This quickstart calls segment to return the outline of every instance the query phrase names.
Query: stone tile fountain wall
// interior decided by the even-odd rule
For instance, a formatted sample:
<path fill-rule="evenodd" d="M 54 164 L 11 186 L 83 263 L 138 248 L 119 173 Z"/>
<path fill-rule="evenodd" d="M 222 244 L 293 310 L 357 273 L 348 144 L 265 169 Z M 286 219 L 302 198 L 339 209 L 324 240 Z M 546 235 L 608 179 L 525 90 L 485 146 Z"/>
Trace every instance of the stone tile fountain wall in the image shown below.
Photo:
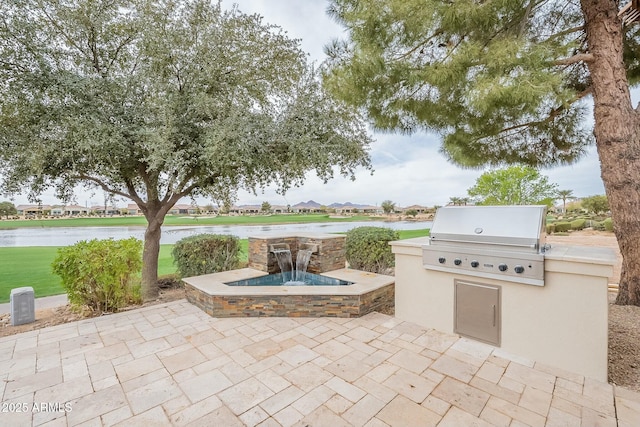
<path fill-rule="evenodd" d="M 188 301 L 214 317 L 358 317 L 374 311 L 387 312 L 394 307 L 395 286 L 393 277 L 378 275 L 345 268 L 345 236 L 328 234 L 257 237 L 249 237 L 249 257 L 248 268 L 188 278 L 183 278 Z M 288 291 L 281 288 L 275 290 L 271 287 L 234 287 L 230 289 L 224 282 L 259 276 L 265 273 L 271 274 L 280 272 L 276 257 L 270 250 L 270 245 L 283 243 L 289 245 L 294 261 L 299 248 L 306 244 L 317 245 L 317 251 L 312 254 L 307 271 L 316 274 L 331 272 L 331 276 L 355 283 L 353 285 L 332 287 L 330 294 L 320 286 L 300 286 Z"/>
<path fill-rule="evenodd" d="M 291 251 L 292 259 L 295 261 L 299 247 L 305 244 L 313 244 L 318 246 L 318 253 L 312 253 L 307 271 L 311 273 L 318 274 L 330 271 L 341 269 L 345 267 L 345 241 L 346 237 L 341 235 L 321 235 L 317 236 L 275 237 L 249 237 L 249 250 L 248 267 L 266 272 L 270 274 L 281 272 L 274 254 L 270 252 L 270 245 L 281 243 L 285 243 L 289 245 Z"/>

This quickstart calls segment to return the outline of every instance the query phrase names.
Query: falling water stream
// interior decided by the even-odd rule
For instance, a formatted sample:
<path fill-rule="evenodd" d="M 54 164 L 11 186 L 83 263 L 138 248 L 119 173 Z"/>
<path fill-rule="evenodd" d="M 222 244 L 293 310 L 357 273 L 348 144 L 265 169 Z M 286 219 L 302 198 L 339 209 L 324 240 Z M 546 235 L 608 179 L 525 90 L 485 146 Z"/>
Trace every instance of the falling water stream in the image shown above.
<path fill-rule="evenodd" d="M 306 285 L 305 281 L 307 269 L 310 259 L 312 251 L 302 249 L 298 251 L 296 259 L 295 269 L 292 260 L 292 255 L 290 249 L 275 249 L 273 251 L 283 276 L 283 285 L 294 286 Z"/>

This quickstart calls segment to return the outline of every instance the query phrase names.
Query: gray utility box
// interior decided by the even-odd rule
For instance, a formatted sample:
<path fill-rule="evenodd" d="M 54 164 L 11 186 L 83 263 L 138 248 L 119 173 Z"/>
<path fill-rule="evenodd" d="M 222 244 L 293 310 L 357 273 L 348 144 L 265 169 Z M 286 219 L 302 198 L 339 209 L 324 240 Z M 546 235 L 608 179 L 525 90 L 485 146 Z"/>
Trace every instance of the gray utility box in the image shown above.
<path fill-rule="evenodd" d="M 14 326 L 30 323 L 35 321 L 35 304 L 34 291 L 32 287 L 22 287 L 18 288 L 12 289 L 10 295 L 10 309 L 11 325 Z"/>

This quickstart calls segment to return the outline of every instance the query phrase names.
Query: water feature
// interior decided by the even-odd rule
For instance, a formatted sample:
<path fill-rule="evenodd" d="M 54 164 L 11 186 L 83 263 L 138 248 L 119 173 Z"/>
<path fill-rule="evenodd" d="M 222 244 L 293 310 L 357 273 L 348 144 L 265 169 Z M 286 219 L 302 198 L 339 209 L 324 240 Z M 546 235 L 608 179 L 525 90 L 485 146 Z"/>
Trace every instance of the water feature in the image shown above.
<path fill-rule="evenodd" d="M 307 268 L 313 252 L 317 252 L 317 245 L 313 245 L 303 244 L 297 253 L 295 265 L 292 260 L 292 254 L 289 245 L 285 243 L 277 243 L 270 245 L 270 250 L 276 258 L 281 274 L 283 285 L 292 286 L 303 286 L 309 284 L 307 278 Z"/>
<path fill-rule="evenodd" d="M 392 309 L 394 302 L 394 277 L 377 275 L 345 268 L 345 235 L 323 233 L 299 235 L 282 233 L 277 235 L 250 237 L 248 267 L 230 272 L 223 272 L 184 278 L 187 300 L 213 317 L 359 317 L 371 312 Z M 291 273 L 295 267 L 291 263 L 292 254 L 295 259 L 299 272 Z M 303 281 L 292 281 L 292 273 L 301 279 L 304 275 Z M 283 263 L 281 269 L 276 261 Z"/>

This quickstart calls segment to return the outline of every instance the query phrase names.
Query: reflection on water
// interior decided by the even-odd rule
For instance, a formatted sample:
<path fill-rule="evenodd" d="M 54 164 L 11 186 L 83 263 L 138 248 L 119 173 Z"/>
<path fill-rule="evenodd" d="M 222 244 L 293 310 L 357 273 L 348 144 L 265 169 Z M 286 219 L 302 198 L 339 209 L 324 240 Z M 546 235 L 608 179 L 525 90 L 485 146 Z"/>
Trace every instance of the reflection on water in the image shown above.
<path fill-rule="evenodd" d="M 223 234 L 233 234 L 243 239 L 251 236 L 269 233 L 330 233 L 345 232 L 353 228 L 361 226 L 374 226 L 391 228 L 401 230 L 410 230 L 430 228 L 432 223 L 427 221 L 423 222 L 409 222 L 401 221 L 397 222 L 370 221 L 366 222 L 317 223 L 295 224 L 259 225 L 246 226 L 238 225 L 204 226 L 163 226 L 161 244 L 172 244 L 185 237 L 202 233 Z M 0 247 L 29 246 L 64 246 L 71 245 L 81 240 L 114 238 L 119 239 L 134 237 L 143 240 L 145 227 L 50 227 L 48 228 L 32 228 L 4 229 L 0 230 Z"/>

